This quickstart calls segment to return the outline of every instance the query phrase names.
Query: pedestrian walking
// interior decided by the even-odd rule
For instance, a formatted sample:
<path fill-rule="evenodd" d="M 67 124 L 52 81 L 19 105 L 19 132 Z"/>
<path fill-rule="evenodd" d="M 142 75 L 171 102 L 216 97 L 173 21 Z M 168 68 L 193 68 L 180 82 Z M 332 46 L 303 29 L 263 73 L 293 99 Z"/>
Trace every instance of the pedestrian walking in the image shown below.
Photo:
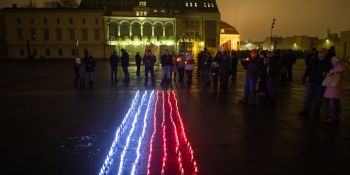
<path fill-rule="evenodd" d="M 220 88 L 223 89 L 227 89 L 228 87 L 228 82 L 230 74 L 231 61 L 231 57 L 228 51 L 223 51 L 222 61 L 220 67 L 220 75 L 219 73 L 220 79 Z"/>
<path fill-rule="evenodd" d="M 171 80 L 176 81 L 177 67 L 177 56 L 175 52 L 172 53 L 171 69 L 170 76 L 170 80 L 173 79 Z"/>
<path fill-rule="evenodd" d="M 293 67 L 296 62 L 296 58 L 292 50 L 290 49 L 288 49 L 286 55 L 287 61 L 286 59 L 287 63 L 287 73 L 288 77 L 287 79 L 290 83 L 293 79 Z"/>
<path fill-rule="evenodd" d="M 231 53 L 231 66 L 230 71 L 232 80 L 236 80 L 237 78 L 237 67 L 238 61 L 237 52 L 232 50 Z"/>

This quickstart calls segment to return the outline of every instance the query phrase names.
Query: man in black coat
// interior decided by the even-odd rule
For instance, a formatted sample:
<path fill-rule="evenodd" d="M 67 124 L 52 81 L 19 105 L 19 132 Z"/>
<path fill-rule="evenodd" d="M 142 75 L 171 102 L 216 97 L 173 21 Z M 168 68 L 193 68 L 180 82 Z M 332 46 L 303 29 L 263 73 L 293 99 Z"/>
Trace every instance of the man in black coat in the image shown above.
<path fill-rule="evenodd" d="M 136 74 L 138 78 L 139 76 L 140 78 L 140 70 L 142 59 L 138 51 L 135 56 L 135 60 L 137 68 Z"/>
<path fill-rule="evenodd" d="M 117 76 L 118 69 L 117 71 L 119 59 L 117 54 L 115 50 L 112 55 L 110 57 L 111 74 L 111 79 L 112 81 L 116 81 L 116 82 L 118 81 Z"/>
<path fill-rule="evenodd" d="M 306 71 L 305 75 L 303 78 L 302 83 L 305 84 L 306 80 L 307 79 L 308 79 L 308 83 L 306 88 L 306 92 L 304 108 L 298 115 L 306 117 L 310 114 L 311 106 L 314 95 L 315 93 L 317 98 L 316 105 L 317 103 L 316 110 L 316 117 L 320 117 L 320 111 L 322 103 L 324 91 L 324 87 L 322 86 L 322 82 L 331 68 L 332 66 L 330 60 L 326 58 L 327 54 L 327 50 L 325 49 L 321 49 L 318 54 L 318 58 L 309 60 L 309 64 Z"/>
<path fill-rule="evenodd" d="M 129 54 L 127 53 L 125 49 L 121 49 L 122 54 L 121 57 L 121 65 L 123 70 L 124 76 L 124 80 L 122 81 L 127 82 L 130 80 L 128 68 L 129 64 Z"/>
<path fill-rule="evenodd" d="M 87 53 L 86 57 L 85 58 L 84 62 L 86 69 L 86 73 L 88 77 L 89 81 L 89 84 L 92 85 L 94 84 L 93 79 L 96 63 L 95 60 L 90 53 Z"/>

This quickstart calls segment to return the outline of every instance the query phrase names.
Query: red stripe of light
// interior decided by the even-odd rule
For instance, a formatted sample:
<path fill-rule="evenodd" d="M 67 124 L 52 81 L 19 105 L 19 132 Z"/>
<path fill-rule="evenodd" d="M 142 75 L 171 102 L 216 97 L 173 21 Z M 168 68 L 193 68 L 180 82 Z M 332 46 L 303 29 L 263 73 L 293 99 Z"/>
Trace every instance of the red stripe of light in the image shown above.
<path fill-rule="evenodd" d="M 174 131 L 173 131 L 175 138 L 176 144 L 175 149 L 177 161 L 178 167 L 179 172 L 182 174 L 184 174 L 184 170 L 183 168 L 181 156 L 181 153 L 179 149 L 180 142 L 179 144 L 179 139 L 177 131 L 177 128 L 173 118 L 174 118 L 173 115 L 173 108 L 171 104 L 170 97 L 170 92 L 166 93 L 168 94 L 168 103 L 170 107 L 170 116 L 169 116 L 171 120 L 171 122 L 173 126 Z"/>
<path fill-rule="evenodd" d="M 185 161 L 189 161 L 190 165 L 189 169 L 186 168 L 186 174 L 198 174 L 198 168 L 196 160 L 194 158 L 194 152 L 190 143 L 187 138 L 182 120 L 181 116 L 179 111 L 178 104 L 175 93 L 173 91 L 171 96 L 174 102 L 173 104 L 176 112 L 176 121 L 175 123 L 179 125 L 177 132 L 179 132 L 181 144 L 181 148 L 183 148 L 183 153 L 182 153 L 185 158 L 184 162 Z"/>
<path fill-rule="evenodd" d="M 163 138 L 163 150 L 162 165 L 161 174 L 165 174 L 166 164 L 167 159 L 167 155 L 166 138 L 166 134 L 165 117 L 165 103 L 164 90 L 162 93 L 162 103 L 163 119 L 162 124 L 163 136 L 162 134 Z"/>

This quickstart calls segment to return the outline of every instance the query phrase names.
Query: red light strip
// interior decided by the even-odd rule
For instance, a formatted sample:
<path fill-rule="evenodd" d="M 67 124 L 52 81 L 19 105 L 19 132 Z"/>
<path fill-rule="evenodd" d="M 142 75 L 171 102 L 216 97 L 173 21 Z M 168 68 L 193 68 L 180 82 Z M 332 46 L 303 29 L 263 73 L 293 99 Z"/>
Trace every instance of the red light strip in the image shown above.
<path fill-rule="evenodd" d="M 162 93 L 162 106 L 163 116 L 162 127 L 163 135 L 162 133 L 163 139 L 163 152 L 162 165 L 161 174 L 165 174 L 166 163 L 167 159 L 167 155 L 166 138 L 166 134 L 165 117 L 165 103 L 164 90 Z"/>
<path fill-rule="evenodd" d="M 182 142 L 181 143 L 181 148 L 187 148 L 184 150 L 188 150 L 182 155 L 187 156 L 189 153 L 191 166 L 189 171 L 192 172 L 189 174 L 198 174 L 198 168 L 196 160 L 194 158 L 194 152 L 190 143 L 187 138 L 182 120 L 181 116 L 179 111 L 178 104 L 176 97 L 175 92 L 172 92 L 171 99 L 176 103 L 173 103 L 176 113 L 176 123 L 180 125 L 180 129 L 176 131 L 178 131 Z"/>
<path fill-rule="evenodd" d="M 175 148 L 177 160 L 178 166 L 179 166 L 178 169 L 181 174 L 184 174 L 184 170 L 182 164 L 181 153 L 179 149 L 179 144 L 180 146 L 179 139 L 177 131 L 177 128 L 175 123 L 173 119 L 173 110 L 170 99 L 170 92 L 166 93 L 168 94 L 168 99 L 167 97 L 168 104 L 170 108 L 170 116 L 169 116 L 171 120 L 171 122 L 173 126 L 175 139 L 176 141 L 176 146 Z"/>

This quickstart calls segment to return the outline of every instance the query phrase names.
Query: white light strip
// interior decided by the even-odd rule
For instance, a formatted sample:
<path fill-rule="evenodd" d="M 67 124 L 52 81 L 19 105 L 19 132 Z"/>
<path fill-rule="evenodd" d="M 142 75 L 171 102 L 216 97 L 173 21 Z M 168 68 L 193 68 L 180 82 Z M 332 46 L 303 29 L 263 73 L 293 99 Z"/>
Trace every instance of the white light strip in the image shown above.
<path fill-rule="evenodd" d="M 147 94 L 147 91 L 146 90 L 142 97 L 141 103 L 138 108 L 138 110 L 134 118 L 132 125 L 132 127 L 128 135 L 126 142 L 126 144 L 121 155 L 119 167 L 118 171 L 118 175 L 121 175 L 123 170 L 124 160 L 126 152 L 127 151 L 129 146 L 130 140 L 131 137 L 134 132 L 135 128 L 135 125 L 138 119 L 139 114 L 140 116 L 141 109 L 144 104 Z"/>
<path fill-rule="evenodd" d="M 113 162 L 113 158 L 116 150 L 116 147 L 120 137 L 121 130 L 125 130 L 124 129 L 126 122 L 130 116 L 131 112 L 134 110 L 137 100 L 139 97 L 139 91 L 137 91 L 132 103 L 132 104 L 126 115 L 123 120 L 121 124 L 117 130 L 115 136 L 115 138 L 110 149 L 106 158 L 99 173 L 99 175 L 104 175 L 108 173 Z"/>
<path fill-rule="evenodd" d="M 142 144 L 141 143 L 143 140 L 144 142 L 145 132 L 147 128 L 147 121 L 149 117 L 151 114 L 149 112 L 151 102 L 153 104 L 152 106 L 154 110 L 154 103 L 153 105 L 154 99 L 154 91 L 152 91 L 150 97 L 150 99 L 147 106 L 147 110 L 146 110 L 143 123 L 144 123 L 143 127 L 142 134 L 138 141 L 137 154 L 137 156 L 135 162 L 134 162 L 131 174 L 134 175 L 136 170 L 136 167 L 139 162 L 140 156 L 141 155 L 140 153 L 141 145 L 145 145 L 147 145 L 143 142 Z M 150 129 L 152 129 L 151 127 Z"/>

